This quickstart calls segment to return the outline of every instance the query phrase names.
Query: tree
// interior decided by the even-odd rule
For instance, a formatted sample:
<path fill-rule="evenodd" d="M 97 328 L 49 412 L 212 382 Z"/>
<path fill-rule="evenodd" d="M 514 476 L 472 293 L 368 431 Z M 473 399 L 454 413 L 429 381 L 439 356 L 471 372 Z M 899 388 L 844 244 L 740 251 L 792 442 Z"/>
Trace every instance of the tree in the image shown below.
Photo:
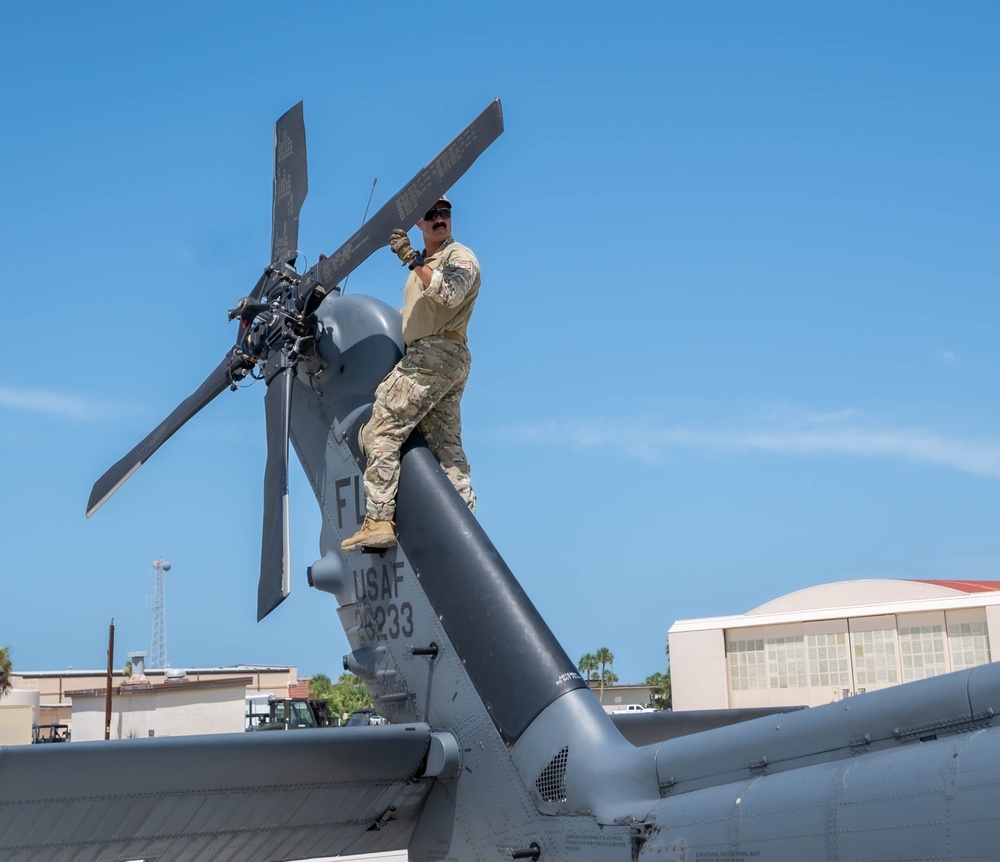
<path fill-rule="evenodd" d="M 580 659 L 578 663 L 578 667 L 585 679 L 589 681 L 595 678 L 595 673 L 599 666 L 596 657 L 591 653 L 585 653 Z"/>
<path fill-rule="evenodd" d="M 8 646 L 0 647 L 0 697 L 5 696 L 12 687 L 12 663 L 10 657 L 10 649 Z"/>
<path fill-rule="evenodd" d="M 347 714 L 357 709 L 370 708 L 372 704 L 368 689 L 361 679 L 351 673 L 344 673 L 339 676 L 335 688 L 336 696 L 331 706 L 336 706 L 338 714 L 342 715 Z"/>
<path fill-rule="evenodd" d="M 357 709 L 368 708 L 372 706 L 368 690 L 360 678 L 349 673 L 342 673 L 335 684 L 324 674 L 317 674 L 310 679 L 309 686 L 310 697 L 327 700 L 331 714 L 341 717 Z"/>
<path fill-rule="evenodd" d="M 667 659 L 667 668 L 665 673 L 654 673 L 646 678 L 645 683 L 653 687 L 652 693 L 653 704 L 657 709 L 666 710 L 672 709 L 672 698 L 671 677 L 669 663 L 669 642 L 664 649 Z"/>
<path fill-rule="evenodd" d="M 595 652 L 594 657 L 600 666 L 600 695 L 602 703 L 603 701 L 603 694 L 606 678 L 606 668 L 609 664 L 613 666 L 614 656 L 607 647 L 601 647 Z"/>
<path fill-rule="evenodd" d="M 333 692 L 334 685 L 328 676 L 324 674 L 317 674 L 310 678 L 308 686 L 309 697 L 316 699 L 329 699 Z"/>
<path fill-rule="evenodd" d="M 671 708 L 672 702 L 669 670 L 666 674 L 657 672 L 648 676 L 643 682 L 651 688 L 652 705 L 656 708 L 662 710 L 667 710 Z"/>

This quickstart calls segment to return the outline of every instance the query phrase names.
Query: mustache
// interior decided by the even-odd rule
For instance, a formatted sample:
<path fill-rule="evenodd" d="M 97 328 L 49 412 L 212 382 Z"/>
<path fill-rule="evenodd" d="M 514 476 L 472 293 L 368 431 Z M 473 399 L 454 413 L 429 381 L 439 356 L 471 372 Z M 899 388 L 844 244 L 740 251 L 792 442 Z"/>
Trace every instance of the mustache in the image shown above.
<path fill-rule="evenodd" d="M 436 230 L 440 227 L 446 227 L 446 223 L 443 221 L 437 221 L 432 224 L 432 229 Z"/>

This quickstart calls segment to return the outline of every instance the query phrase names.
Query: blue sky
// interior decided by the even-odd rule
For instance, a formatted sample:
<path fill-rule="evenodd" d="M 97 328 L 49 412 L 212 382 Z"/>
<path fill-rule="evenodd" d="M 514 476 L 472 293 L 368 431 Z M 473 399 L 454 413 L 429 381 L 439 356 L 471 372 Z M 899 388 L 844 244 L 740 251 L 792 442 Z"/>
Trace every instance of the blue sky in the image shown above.
<path fill-rule="evenodd" d="M 311 186 L 299 239 L 310 265 L 358 227 L 375 176 L 374 211 L 497 95 L 503 100 L 507 131 L 453 190 L 455 235 L 478 253 L 485 277 L 471 332 L 474 366 L 464 405 L 465 436 L 483 525 L 573 659 L 607 645 L 623 682 L 663 669 L 666 631 L 675 619 L 743 612 L 790 591 L 834 580 L 882 577 L 1000 579 L 1000 338 L 1000 228 L 999 11 L 995 3 L 691 4 L 464 4 L 175 4 L 52 2 L 5 10 L 5 74 L 0 81 L 6 372 L 0 380 L 0 518 L 3 554 L 0 638 L 20 670 L 103 667 L 110 617 L 117 622 L 117 664 L 151 641 L 152 559 L 167 557 L 167 654 L 174 667 L 268 662 L 337 675 L 346 645 L 331 597 L 308 589 L 303 571 L 317 557 L 318 509 L 300 471 L 292 476 L 293 595 L 264 623 L 254 622 L 264 448 L 263 385 L 220 397 L 164 447 L 92 520 L 82 515 L 92 483 L 198 385 L 234 341 L 225 311 L 252 287 L 269 253 L 273 120 L 304 99 Z M 397 305 L 403 280 L 388 251 L 361 265 L 347 286 Z"/>

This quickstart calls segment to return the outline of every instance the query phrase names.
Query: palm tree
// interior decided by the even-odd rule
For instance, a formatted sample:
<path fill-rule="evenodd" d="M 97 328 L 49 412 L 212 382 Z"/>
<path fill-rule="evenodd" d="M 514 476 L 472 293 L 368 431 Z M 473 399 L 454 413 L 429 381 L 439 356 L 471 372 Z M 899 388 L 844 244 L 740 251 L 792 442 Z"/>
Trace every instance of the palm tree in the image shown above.
<path fill-rule="evenodd" d="M 578 663 L 578 667 L 586 680 L 589 681 L 593 679 L 598 668 L 598 661 L 592 653 L 585 653 L 580 659 Z"/>
<path fill-rule="evenodd" d="M 670 675 L 669 671 L 665 674 L 659 672 L 649 675 L 643 683 L 651 687 L 651 691 L 652 705 L 661 710 L 669 710 L 672 704 Z"/>
<path fill-rule="evenodd" d="M 331 686 L 330 693 L 328 700 L 332 714 L 344 717 L 356 709 L 371 708 L 372 704 L 368 690 L 363 681 L 355 675 L 348 673 L 342 673 L 338 678 L 337 682 Z"/>
<path fill-rule="evenodd" d="M 315 699 L 325 699 L 329 700 L 334 694 L 334 685 L 328 675 L 324 674 L 316 674 L 309 679 L 308 687 L 309 697 Z"/>
<path fill-rule="evenodd" d="M 613 665 L 614 656 L 607 647 L 601 647 L 596 652 L 594 656 L 600 667 L 600 696 L 602 704 L 603 702 L 603 693 L 606 677 L 605 670 L 608 665 Z"/>
<path fill-rule="evenodd" d="M 0 648 L 0 697 L 4 696 L 12 687 L 12 663 L 10 657 L 10 648 L 5 646 Z"/>
<path fill-rule="evenodd" d="M 668 642 L 665 647 L 665 653 L 667 660 L 666 673 L 654 673 L 646 678 L 645 684 L 650 685 L 653 704 L 658 710 L 672 710 L 672 696 L 670 662 L 670 648 Z"/>

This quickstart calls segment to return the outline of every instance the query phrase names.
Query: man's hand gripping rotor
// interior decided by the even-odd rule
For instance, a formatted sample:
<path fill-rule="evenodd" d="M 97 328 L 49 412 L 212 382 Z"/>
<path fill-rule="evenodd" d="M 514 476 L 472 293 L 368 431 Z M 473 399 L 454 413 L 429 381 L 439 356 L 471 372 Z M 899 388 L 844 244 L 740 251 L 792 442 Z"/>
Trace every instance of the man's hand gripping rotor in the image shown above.
<path fill-rule="evenodd" d="M 396 228 L 390 233 L 389 244 L 391 249 L 401 261 L 405 265 L 411 270 L 418 266 L 422 266 L 424 262 L 423 254 L 412 248 L 407 234 L 405 230 L 401 228 Z"/>

